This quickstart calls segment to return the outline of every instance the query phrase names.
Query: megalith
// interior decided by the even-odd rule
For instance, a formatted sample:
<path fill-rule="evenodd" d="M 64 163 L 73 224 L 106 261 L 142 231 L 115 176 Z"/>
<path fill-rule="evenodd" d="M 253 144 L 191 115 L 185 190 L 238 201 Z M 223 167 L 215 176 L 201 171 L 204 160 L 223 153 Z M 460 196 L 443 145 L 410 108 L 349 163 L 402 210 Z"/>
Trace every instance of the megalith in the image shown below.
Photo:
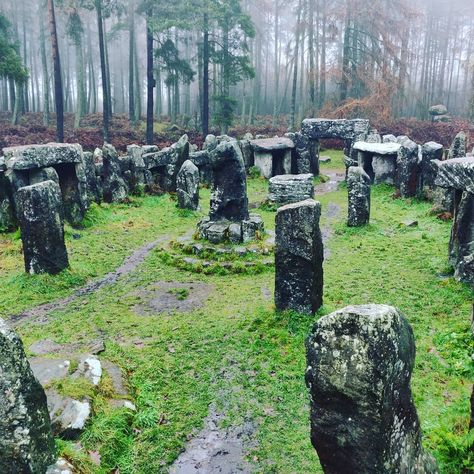
<path fill-rule="evenodd" d="M 127 198 L 128 192 L 128 188 L 123 178 L 117 152 L 113 145 L 105 144 L 102 150 L 103 158 L 103 198 L 105 202 L 110 203 L 123 201 Z"/>
<path fill-rule="evenodd" d="M 25 354 L 22 343 L 18 336 L 0 318 L 0 467 L 0 472 L 7 474 L 15 474 L 19 473 L 30 474 L 44 473 L 51 464 L 56 461 L 54 439 L 52 433 L 45 392 L 40 384 L 33 374 Z"/>
<path fill-rule="evenodd" d="M 371 181 L 369 176 L 362 167 L 350 167 L 348 171 L 347 181 L 348 191 L 348 226 L 353 227 L 362 226 L 368 224 L 370 219 L 371 189 L 370 185 Z"/>
<path fill-rule="evenodd" d="M 397 159 L 397 183 L 401 198 L 413 197 L 417 194 L 418 186 L 418 155 L 419 149 L 417 144 L 405 136 L 400 141 L 401 146 L 398 152 Z"/>
<path fill-rule="evenodd" d="M 21 188 L 17 192 L 18 217 L 21 233 L 26 272 L 33 274 L 40 273 L 56 274 L 68 267 L 68 257 L 64 239 L 64 231 L 61 192 L 58 184 L 51 181 L 47 181 Z"/>
<path fill-rule="evenodd" d="M 177 185 L 178 207 L 184 209 L 197 210 L 199 206 L 199 188 L 200 180 L 199 169 L 191 160 L 185 161 L 177 175 Z"/>
<path fill-rule="evenodd" d="M 350 473 L 381 474 L 406 473 L 429 474 L 438 472 L 434 458 L 423 450 L 420 425 L 410 388 L 410 381 L 415 360 L 415 343 L 412 330 L 405 316 L 397 309 L 389 306 L 368 304 L 361 306 L 350 306 L 322 318 L 315 324 L 306 343 L 307 357 L 306 382 L 310 392 L 311 414 L 311 441 L 316 450 L 325 473 L 332 474 Z"/>
<path fill-rule="evenodd" d="M 323 294 L 323 262 L 324 258 L 323 245 L 319 224 L 321 213 L 321 204 L 315 200 L 309 199 L 293 204 L 289 204 L 278 209 L 276 217 L 275 262 L 275 303 L 277 310 L 291 310 L 306 314 L 313 314 L 322 306 Z"/>

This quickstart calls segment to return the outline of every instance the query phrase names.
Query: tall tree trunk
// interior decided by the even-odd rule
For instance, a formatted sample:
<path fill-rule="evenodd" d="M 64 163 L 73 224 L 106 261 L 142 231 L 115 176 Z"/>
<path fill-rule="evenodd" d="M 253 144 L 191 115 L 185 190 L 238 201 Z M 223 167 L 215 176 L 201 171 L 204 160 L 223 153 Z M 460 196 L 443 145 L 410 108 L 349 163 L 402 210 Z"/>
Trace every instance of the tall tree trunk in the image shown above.
<path fill-rule="evenodd" d="M 146 129 L 146 143 L 150 145 L 153 143 L 153 126 L 154 124 L 153 95 L 155 84 L 153 73 L 153 32 L 150 24 L 153 13 L 151 8 L 147 11 L 146 26 L 146 39 L 147 45 L 146 49 L 147 61 L 147 106 Z"/>
<path fill-rule="evenodd" d="M 40 19 L 40 50 L 42 69 L 43 81 L 42 79 L 43 93 L 43 126 L 49 126 L 50 103 L 48 65 L 47 62 L 46 47 L 45 32 L 42 11 L 46 6 L 46 2 L 40 0 L 39 5 L 39 10 L 38 14 Z"/>
<path fill-rule="evenodd" d="M 64 142 L 64 111 L 63 92 L 61 68 L 60 57 L 57 34 L 55 13 L 54 4 L 54 0 L 48 0 L 48 4 L 49 22 L 51 38 L 54 73 L 55 95 L 56 117 L 56 137 L 58 142 L 60 143 Z"/>
<path fill-rule="evenodd" d="M 295 119 L 296 115 L 296 105 L 298 70 L 299 52 L 299 48 L 301 20 L 302 0 L 298 1 L 297 19 L 295 37 L 294 67 L 293 73 L 292 94 L 291 98 L 290 115 L 290 130 L 294 131 L 296 127 Z"/>
<path fill-rule="evenodd" d="M 202 89 L 202 132 L 205 137 L 209 132 L 209 63 L 210 59 L 209 36 L 209 18 L 207 13 L 204 14 L 203 33 L 203 51 L 202 56 L 203 66 Z"/>
<path fill-rule="evenodd" d="M 129 59 L 129 86 L 128 84 L 129 92 L 129 101 L 128 108 L 129 118 L 133 125 L 136 125 L 137 119 L 136 115 L 135 100 L 134 68 L 135 36 L 134 2 L 130 0 L 129 11 Z"/>
<path fill-rule="evenodd" d="M 274 105 L 272 126 L 275 127 L 277 122 L 278 105 L 279 95 L 279 43 L 280 39 L 279 34 L 279 4 L 278 0 L 274 0 L 275 2 L 275 12 L 274 10 L 275 18 L 275 39 L 274 50 L 275 58 L 274 81 Z"/>
<path fill-rule="evenodd" d="M 109 123 L 110 101 L 107 77 L 107 73 L 105 51 L 105 43 L 103 25 L 102 0 L 95 0 L 95 5 L 97 17 L 99 40 L 99 47 L 101 71 L 101 76 L 103 99 L 103 132 L 104 140 L 107 144 L 110 140 L 109 131 Z"/>
<path fill-rule="evenodd" d="M 321 58 L 320 77 L 319 100 L 319 108 L 321 109 L 325 103 L 326 97 L 326 46 L 327 42 L 326 38 L 327 34 L 327 0 L 322 0 L 322 20 L 321 43 Z"/>

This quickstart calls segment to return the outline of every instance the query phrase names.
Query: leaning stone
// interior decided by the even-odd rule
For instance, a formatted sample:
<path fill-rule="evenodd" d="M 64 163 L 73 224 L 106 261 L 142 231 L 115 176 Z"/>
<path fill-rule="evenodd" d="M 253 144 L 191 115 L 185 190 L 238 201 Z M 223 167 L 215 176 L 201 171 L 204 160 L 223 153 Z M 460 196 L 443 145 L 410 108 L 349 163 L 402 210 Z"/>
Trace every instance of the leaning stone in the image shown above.
<path fill-rule="evenodd" d="M 322 306 L 323 290 L 323 246 L 319 223 L 321 212 L 321 204 L 313 200 L 307 200 L 298 203 L 286 205 L 278 209 L 276 217 L 275 267 L 275 303 L 277 310 L 290 310 L 307 314 L 313 314 Z"/>
<path fill-rule="evenodd" d="M 213 169 L 214 179 L 211 197 L 209 217 L 211 221 L 228 220 L 236 222 L 248 219 L 248 201 L 246 187 L 246 173 L 241 151 L 236 141 L 225 142 L 218 146 L 211 154 L 211 164 Z"/>
<path fill-rule="evenodd" d="M 450 148 L 448 155 L 448 159 L 457 158 L 462 158 L 466 156 L 467 146 L 467 138 L 465 133 L 462 131 L 456 135 Z"/>
<path fill-rule="evenodd" d="M 103 198 L 105 202 L 110 203 L 123 201 L 127 198 L 128 192 L 128 188 L 121 174 L 121 170 L 117 152 L 113 146 L 106 143 L 103 148 Z"/>
<path fill-rule="evenodd" d="M 313 198 L 314 195 L 313 174 L 301 174 L 299 175 L 282 175 L 273 177 L 269 181 L 269 191 L 268 200 L 271 202 L 281 204 L 287 204 L 301 201 Z"/>
<path fill-rule="evenodd" d="M 398 182 L 398 187 L 402 198 L 411 197 L 415 196 L 417 194 L 418 180 L 418 145 L 410 139 L 401 141 L 401 146 L 398 152 L 397 158 Z"/>
<path fill-rule="evenodd" d="M 200 181 L 199 170 L 190 160 L 186 160 L 182 166 L 177 176 L 177 185 L 178 207 L 184 209 L 197 210 L 199 207 L 199 185 Z"/>
<path fill-rule="evenodd" d="M 315 325 L 306 343 L 307 353 L 306 383 L 310 391 L 311 409 L 311 439 L 325 473 L 355 473 L 378 474 L 407 473 L 432 474 L 439 473 L 435 460 L 423 450 L 420 424 L 410 389 L 410 380 L 415 360 L 415 342 L 412 330 L 406 318 L 395 308 L 382 305 L 365 305 L 348 307 L 320 319 Z"/>
<path fill-rule="evenodd" d="M 370 178 L 364 170 L 360 167 L 351 167 L 348 171 L 347 183 L 348 189 L 348 226 L 353 227 L 362 226 L 368 224 L 370 219 L 370 196 L 371 192 L 370 185 Z"/>
<path fill-rule="evenodd" d="M 6 324 L 3 320 L 0 320 L 0 391 L 1 395 L 0 401 L 0 473 L 20 473 L 33 474 L 45 472 L 48 466 L 55 462 L 55 444 L 51 429 L 51 423 L 48 411 L 45 393 L 39 382 L 34 376 L 25 354 L 21 340 Z"/>
<path fill-rule="evenodd" d="M 60 189 L 58 185 L 50 180 L 41 183 L 21 188 L 17 193 L 18 218 L 21 231 L 26 272 L 33 274 L 46 272 L 52 274 L 57 274 L 69 266 L 68 257 L 64 239 L 64 231 L 61 207 L 62 205 Z"/>

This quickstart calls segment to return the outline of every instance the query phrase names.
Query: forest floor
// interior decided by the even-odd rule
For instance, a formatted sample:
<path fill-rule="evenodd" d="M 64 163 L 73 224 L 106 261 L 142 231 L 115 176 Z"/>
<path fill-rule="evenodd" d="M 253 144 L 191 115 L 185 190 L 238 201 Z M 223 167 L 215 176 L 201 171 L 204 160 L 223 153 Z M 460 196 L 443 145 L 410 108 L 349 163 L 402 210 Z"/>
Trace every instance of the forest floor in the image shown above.
<path fill-rule="evenodd" d="M 199 219 L 208 212 L 209 190 L 201 190 L 202 212 L 179 211 L 172 195 L 135 197 L 127 204 L 92 206 L 81 229 L 65 228 L 71 268 L 57 276 L 24 274 L 19 233 L 0 234 L 0 316 L 14 323 L 30 356 L 32 344 L 47 340 L 77 348 L 86 347 L 101 338 L 106 347 L 99 357 L 119 367 L 125 375 L 126 386 L 136 411 L 115 407 L 109 401 L 117 396 L 111 386 L 112 373 L 104 376 L 98 387 L 63 384 L 59 391 L 91 397 L 94 415 L 79 442 L 58 440 L 59 451 L 82 473 L 111 473 L 185 472 L 191 462 L 220 463 L 212 453 L 230 452 L 227 464 L 240 464 L 240 472 L 271 473 L 322 472 L 309 438 L 308 395 L 304 382 L 305 364 L 304 340 L 318 317 L 348 305 L 374 303 L 394 305 L 405 313 L 413 327 L 418 348 L 412 387 L 424 434 L 424 446 L 437 457 L 442 473 L 455 474 L 474 467 L 467 431 L 469 420 L 469 397 L 474 373 L 470 356 L 474 349 L 470 334 L 471 290 L 450 276 L 447 253 L 451 224 L 429 215 L 430 204 L 412 199 L 393 199 L 393 187 L 373 186 L 371 224 L 363 229 L 346 227 L 347 189 L 334 183 L 343 172 L 342 153 L 330 150 L 332 162 L 322 166 L 322 174 L 332 176 L 332 184 L 317 187 L 316 197 L 323 205 L 322 225 L 326 249 L 324 306 L 316 317 L 276 312 L 273 304 L 274 272 L 270 266 L 239 274 L 218 268 L 189 270 L 164 257 L 161 247 L 193 232 Z M 260 179 L 248 179 L 249 201 L 256 206 L 266 198 L 267 182 Z M 263 205 L 254 211 L 263 216 L 267 230 L 274 230 L 275 211 Z M 61 304 L 31 309 L 66 298 Z"/>

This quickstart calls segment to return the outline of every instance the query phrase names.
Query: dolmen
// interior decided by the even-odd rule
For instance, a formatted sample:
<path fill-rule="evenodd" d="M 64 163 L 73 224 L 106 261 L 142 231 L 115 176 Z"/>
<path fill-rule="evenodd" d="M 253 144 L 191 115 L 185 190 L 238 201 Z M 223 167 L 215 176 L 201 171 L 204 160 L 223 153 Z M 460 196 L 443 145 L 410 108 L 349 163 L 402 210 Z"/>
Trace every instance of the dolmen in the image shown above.
<path fill-rule="evenodd" d="M 292 152 L 295 147 L 293 141 L 287 138 L 278 138 L 259 139 L 250 141 L 254 154 L 254 165 L 259 169 L 262 176 L 268 179 L 274 176 L 292 173 Z"/>
<path fill-rule="evenodd" d="M 372 183 L 377 184 L 384 184 L 394 185 L 396 181 L 397 165 L 397 158 L 401 145 L 397 143 L 372 143 L 359 141 L 354 144 L 353 148 L 358 154 L 358 165 L 361 166 L 370 178 Z"/>
<path fill-rule="evenodd" d="M 310 174 L 301 174 L 295 175 L 291 174 L 287 175 L 281 175 L 270 178 L 269 183 L 269 187 L 268 202 L 274 204 L 283 205 L 311 199 L 314 197 L 314 176 Z"/>
<path fill-rule="evenodd" d="M 314 314 L 323 305 L 323 269 L 324 251 L 320 228 L 321 204 L 313 199 L 286 205 L 279 208 L 276 215 L 275 260 L 275 306 L 278 311 L 289 310 L 304 314 Z"/>
<path fill-rule="evenodd" d="M 306 343 L 307 355 L 306 381 L 310 394 L 311 439 L 325 473 L 337 474 L 344 473 L 382 474 L 405 473 L 432 474 L 439 473 L 434 458 L 423 449 L 421 428 L 410 388 L 410 382 L 415 360 L 415 342 L 413 332 L 406 318 L 399 310 L 390 306 L 369 304 L 361 306 L 350 306 L 321 318 L 314 326 Z"/>
<path fill-rule="evenodd" d="M 210 163 L 213 174 L 213 183 L 211 195 L 209 216 L 203 219 L 198 225 L 198 237 L 207 240 L 213 244 L 217 244 L 229 241 L 236 244 L 252 240 L 264 232 L 264 226 L 262 218 L 255 214 L 250 215 L 248 209 L 248 202 L 246 184 L 246 172 L 241 150 L 236 140 L 222 142 L 210 154 Z"/>
<path fill-rule="evenodd" d="M 449 260 L 455 270 L 455 277 L 461 281 L 474 285 L 474 157 L 467 158 L 455 158 L 443 161 L 434 162 L 438 168 L 435 184 L 454 194 L 454 220 L 449 247 Z"/>

